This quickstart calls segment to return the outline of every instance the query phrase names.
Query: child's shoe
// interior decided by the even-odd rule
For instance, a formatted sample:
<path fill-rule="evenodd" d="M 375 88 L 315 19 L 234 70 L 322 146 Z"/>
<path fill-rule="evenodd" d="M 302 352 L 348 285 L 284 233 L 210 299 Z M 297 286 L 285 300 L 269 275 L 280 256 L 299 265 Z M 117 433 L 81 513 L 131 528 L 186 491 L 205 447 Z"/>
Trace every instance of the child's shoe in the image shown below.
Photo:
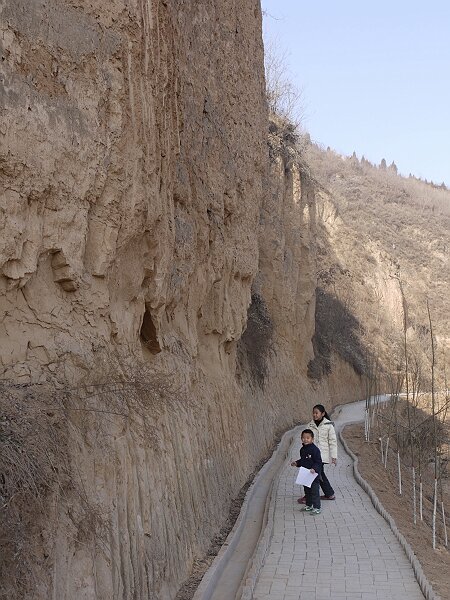
<path fill-rule="evenodd" d="M 321 509 L 319 508 L 311 508 L 309 512 L 310 512 L 311 515 L 317 515 L 321 513 Z"/>
<path fill-rule="evenodd" d="M 306 512 L 312 512 L 314 510 L 313 506 L 304 506 L 306 507 L 302 507 L 301 511 L 302 510 Z"/>

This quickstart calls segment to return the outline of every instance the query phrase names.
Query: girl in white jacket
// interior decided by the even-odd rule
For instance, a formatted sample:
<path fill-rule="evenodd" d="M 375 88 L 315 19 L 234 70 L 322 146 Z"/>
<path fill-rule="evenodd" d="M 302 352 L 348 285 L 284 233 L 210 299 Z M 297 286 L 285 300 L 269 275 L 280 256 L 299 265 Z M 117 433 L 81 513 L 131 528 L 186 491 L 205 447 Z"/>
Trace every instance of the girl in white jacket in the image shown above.
<path fill-rule="evenodd" d="M 334 427 L 323 405 L 318 404 L 313 407 L 313 420 L 306 426 L 314 432 L 314 443 L 320 448 L 322 459 L 322 469 L 320 481 L 320 486 L 323 492 L 321 499 L 328 500 L 335 500 L 335 493 L 325 473 L 324 465 L 330 463 L 336 464 L 337 458 L 337 441 Z M 304 498 L 299 498 L 298 503 L 305 503 Z"/>

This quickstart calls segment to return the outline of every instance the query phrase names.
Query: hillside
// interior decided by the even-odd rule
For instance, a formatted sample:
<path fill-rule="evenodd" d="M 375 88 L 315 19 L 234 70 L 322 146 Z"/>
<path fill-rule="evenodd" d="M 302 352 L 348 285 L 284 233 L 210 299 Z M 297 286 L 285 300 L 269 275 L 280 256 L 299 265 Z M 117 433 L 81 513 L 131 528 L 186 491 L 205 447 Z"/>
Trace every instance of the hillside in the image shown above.
<path fill-rule="evenodd" d="M 326 151 L 313 144 L 305 144 L 304 159 L 318 185 L 318 203 L 322 206 L 323 224 L 327 236 L 322 238 L 320 287 L 341 301 L 358 322 L 358 340 L 373 357 L 380 357 L 387 372 L 395 365 L 402 364 L 403 307 L 406 309 L 408 337 L 411 348 L 425 364 L 429 364 L 429 323 L 427 309 L 428 300 L 438 347 L 439 363 L 442 372 L 450 346 L 450 324 L 448 318 L 450 307 L 449 251 L 450 243 L 450 191 L 410 177 L 406 178 L 397 174 L 395 167 L 384 169 L 371 165 L 367 160 L 341 156 L 330 150 Z"/>

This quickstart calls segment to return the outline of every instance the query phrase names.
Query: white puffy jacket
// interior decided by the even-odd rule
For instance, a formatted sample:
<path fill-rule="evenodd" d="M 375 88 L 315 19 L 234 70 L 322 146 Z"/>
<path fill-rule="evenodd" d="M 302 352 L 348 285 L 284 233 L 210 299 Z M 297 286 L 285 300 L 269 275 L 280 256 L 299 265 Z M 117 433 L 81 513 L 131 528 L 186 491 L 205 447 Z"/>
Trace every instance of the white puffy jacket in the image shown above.
<path fill-rule="evenodd" d="M 333 423 L 331 421 L 324 417 L 318 427 L 313 420 L 306 426 L 314 432 L 314 443 L 320 448 L 323 463 L 330 463 L 332 458 L 337 459 L 337 442 L 336 435 Z"/>

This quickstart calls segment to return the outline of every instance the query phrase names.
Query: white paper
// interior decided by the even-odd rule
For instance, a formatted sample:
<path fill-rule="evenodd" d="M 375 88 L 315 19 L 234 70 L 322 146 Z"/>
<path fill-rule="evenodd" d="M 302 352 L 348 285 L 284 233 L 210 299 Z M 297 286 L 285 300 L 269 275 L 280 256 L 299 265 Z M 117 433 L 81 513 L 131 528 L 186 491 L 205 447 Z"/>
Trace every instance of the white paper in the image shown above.
<path fill-rule="evenodd" d="M 312 482 L 314 481 L 317 476 L 317 473 L 311 473 L 310 470 L 300 466 L 296 481 L 295 483 L 298 485 L 302 485 L 307 487 L 311 487 Z"/>

